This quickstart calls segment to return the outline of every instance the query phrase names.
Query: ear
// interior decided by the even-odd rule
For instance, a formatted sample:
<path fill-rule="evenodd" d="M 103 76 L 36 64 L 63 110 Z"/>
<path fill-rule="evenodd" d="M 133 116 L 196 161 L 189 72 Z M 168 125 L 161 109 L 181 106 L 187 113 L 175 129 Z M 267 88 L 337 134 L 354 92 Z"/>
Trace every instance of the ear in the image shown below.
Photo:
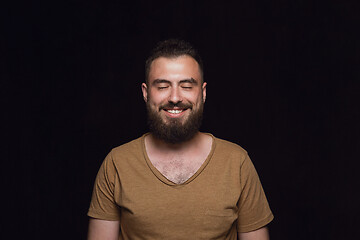
<path fill-rule="evenodd" d="M 147 94 L 148 94 L 147 91 L 148 89 L 146 83 L 142 83 L 142 85 L 141 85 L 143 97 L 145 102 L 147 102 L 148 99 Z"/>
<path fill-rule="evenodd" d="M 206 97 L 206 88 L 207 84 L 205 81 L 202 85 L 202 91 L 203 95 L 202 93 L 203 97 L 203 103 L 205 103 Z"/>

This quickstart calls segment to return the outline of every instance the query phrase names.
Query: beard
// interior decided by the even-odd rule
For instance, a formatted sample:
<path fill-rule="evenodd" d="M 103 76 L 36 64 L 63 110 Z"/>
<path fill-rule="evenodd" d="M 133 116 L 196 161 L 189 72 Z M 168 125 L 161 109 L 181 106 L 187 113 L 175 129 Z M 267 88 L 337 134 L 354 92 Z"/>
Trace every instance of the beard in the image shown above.
<path fill-rule="evenodd" d="M 160 110 L 164 108 L 171 108 L 176 106 L 182 108 L 187 108 L 187 111 L 191 111 L 187 119 L 177 118 L 168 118 L 166 123 L 162 118 L 160 114 L 156 109 L 152 109 L 148 101 L 146 105 L 147 109 L 148 119 L 148 125 L 151 133 L 157 138 L 171 144 L 176 144 L 188 141 L 189 140 L 194 137 L 197 132 L 198 132 L 202 122 L 203 115 L 203 111 L 204 103 L 202 102 L 197 110 L 194 110 L 192 105 L 187 105 L 182 103 L 176 104 L 169 103 L 159 108 Z"/>

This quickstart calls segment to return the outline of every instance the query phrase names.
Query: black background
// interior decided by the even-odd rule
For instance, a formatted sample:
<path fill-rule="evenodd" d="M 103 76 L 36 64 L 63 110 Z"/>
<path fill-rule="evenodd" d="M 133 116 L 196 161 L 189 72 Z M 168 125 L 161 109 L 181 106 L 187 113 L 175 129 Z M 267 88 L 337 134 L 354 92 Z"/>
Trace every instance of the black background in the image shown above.
<path fill-rule="evenodd" d="M 358 38 L 360 18 L 359 4 L 354 1 L 243 1 L 225 2 L 211 1 L 73 1 L 15 2 L 1 8 L 3 23 L 1 51 L 1 86 L 2 118 L 1 130 L 4 141 L 2 145 L 2 206 L 5 213 L 2 217 L 1 236 L 10 233 L 13 239 L 85 239 L 87 230 L 87 214 L 94 179 L 102 160 L 112 148 L 138 137 L 147 131 L 145 108 L 139 87 L 144 78 L 143 65 L 149 50 L 160 40 L 175 36 L 190 41 L 199 49 L 205 64 L 205 81 L 209 82 L 202 130 L 239 144 L 248 151 L 259 173 L 275 218 L 269 226 L 272 239 L 356 239 L 359 233 L 359 185 L 357 163 L 359 159 L 359 62 L 360 50 Z"/>

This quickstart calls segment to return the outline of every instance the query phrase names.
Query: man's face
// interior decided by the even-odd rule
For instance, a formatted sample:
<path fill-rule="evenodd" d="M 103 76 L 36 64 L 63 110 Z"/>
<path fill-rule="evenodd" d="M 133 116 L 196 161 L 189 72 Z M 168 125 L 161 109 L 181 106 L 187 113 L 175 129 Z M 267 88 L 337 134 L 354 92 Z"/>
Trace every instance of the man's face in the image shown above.
<path fill-rule="evenodd" d="M 142 88 L 144 99 L 146 101 L 150 131 L 157 137 L 169 143 L 179 143 L 190 139 L 196 134 L 201 123 L 202 115 L 206 94 L 206 83 L 202 83 L 201 76 L 198 63 L 190 56 L 186 55 L 174 58 L 170 58 L 160 57 L 154 60 L 151 65 L 147 84 L 143 83 Z"/>

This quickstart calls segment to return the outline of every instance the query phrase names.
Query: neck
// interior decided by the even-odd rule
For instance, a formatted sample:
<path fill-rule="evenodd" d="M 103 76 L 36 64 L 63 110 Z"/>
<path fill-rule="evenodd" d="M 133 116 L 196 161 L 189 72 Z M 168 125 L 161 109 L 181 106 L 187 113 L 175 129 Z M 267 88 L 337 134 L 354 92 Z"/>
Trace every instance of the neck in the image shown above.
<path fill-rule="evenodd" d="M 162 151 L 175 152 L 180 152 L 184 150 L 189 150 L 190 148 L 198 146 L 201 141 L 203 133 L 197 132 L 194 136 L 194 137 L 187 141 L 179 143 L 174 144 L 166 142 L 160 139 L 156 138 L 153 134 L 149 134 L 146 139 L 147 142 L 157 149 Z"/>

